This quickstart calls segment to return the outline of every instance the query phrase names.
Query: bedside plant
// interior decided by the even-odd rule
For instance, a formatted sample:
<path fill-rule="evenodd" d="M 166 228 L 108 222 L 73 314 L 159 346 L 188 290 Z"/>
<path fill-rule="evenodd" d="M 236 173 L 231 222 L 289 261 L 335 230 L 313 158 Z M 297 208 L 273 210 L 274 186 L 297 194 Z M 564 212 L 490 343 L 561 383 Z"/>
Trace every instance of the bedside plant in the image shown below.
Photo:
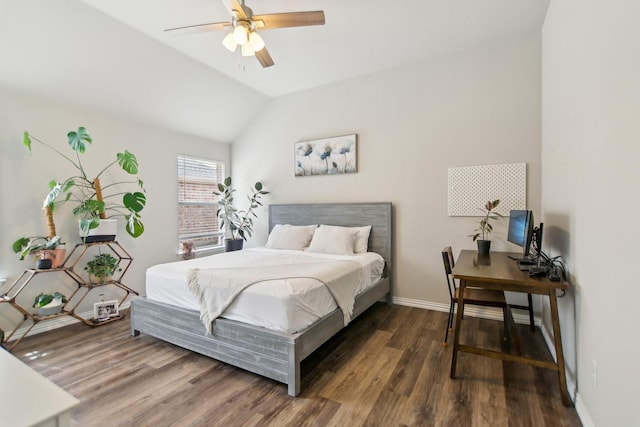
<path fill-rule="evenodd" d="M 84 270 L 89 273 L 89 278 L 92 283 L 102 283 L 110 280 L 112 275 L 117 271 L 121 270 L 118 266 L 119 260 L 115 257 L 108 253 L 104 253 L 97 255 L 85 265 Z"/>
<path fill-rule="evenodd" d="M 490 222 L 491 219 L 496 219 L 503 216 L 500 213 L 492 211 L 501 203 L 499 199 L 492 201 L 487 201 L 485 205 L 482 209 L 483 213 L 483 218 L 478 222 L 479 226 L 474 230 L 474 234 L 470 235 L 474 241 L 477 241 L 478 253 L 484 254 L 489 253 L 491 241 L 487 239 L 489 235 L 493 230 L 493 227 Z"/>
<path fill-rule="evenodd" d="M 213 194 L 219 197 L 217 215 L 220 219 L 220 228 L 225 227 L 225 234 L 230 237 L 225 239 L 225 250 L 229 251 L 242 249 L 242 242 L 252 235 L 253 227 L 253 218 L 258 218 L 254 210 L 263 204 L 258 200 L 264 195 L 270 194 L 268 191 L 264 191 L 261 182 L 256 182 L 254 186 L 251 190 L 252 194 L 247 196 L 249 203 L 249 207 L 246 211 L 237 209 L 233 204 L 233 194 L 236 190 L 232 188 L 232 184 L 231 177 L 227 177 L 224 182 L 218 184 L 218 191 L 214 191 Z"/>

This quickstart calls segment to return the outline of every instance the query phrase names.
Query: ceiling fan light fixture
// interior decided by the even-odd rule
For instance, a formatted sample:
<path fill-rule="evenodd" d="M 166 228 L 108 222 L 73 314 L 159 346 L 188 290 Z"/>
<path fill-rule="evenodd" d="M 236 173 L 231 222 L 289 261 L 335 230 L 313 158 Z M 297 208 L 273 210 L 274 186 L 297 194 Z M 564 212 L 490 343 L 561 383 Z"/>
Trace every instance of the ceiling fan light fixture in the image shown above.
<path fill-rule="evenodd" d="M 253 31 L 249 34 L 249 42 L 253 51 L 257 52 L 261 50 L 265 47 L 265 43 L 261 36 L 257 33 L 257 32 Z"/>
<path fill-rule="evenodd" d="M 226 35 L 222 42 L 223 46 L 233 53 L 236 49 L 238 44 L 236 42 L 233 36 L 232 32 Z"/>
<path fill-rule="evenodd" d="M 239 21 L 233 31 L 233 37 L 236 43 L 240 45 L 244 45 L 248 41 L 248 37 L 249 33 L 248 23 L 243 21 Z"/>
<path fill-rule="evenodd" d="M 255 56 L 255 52 L 252 48 L 250 44 L 251 43 L 246 43 L 241 46 L 242 56 L 248 57 L 246 56 Z"/>

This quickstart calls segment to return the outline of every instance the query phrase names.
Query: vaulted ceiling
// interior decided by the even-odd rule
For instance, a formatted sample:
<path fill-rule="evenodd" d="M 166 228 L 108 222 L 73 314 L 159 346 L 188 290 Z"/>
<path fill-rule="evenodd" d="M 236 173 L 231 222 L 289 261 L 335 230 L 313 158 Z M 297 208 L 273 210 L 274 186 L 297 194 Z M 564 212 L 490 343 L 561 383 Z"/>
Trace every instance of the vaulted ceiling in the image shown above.
<path fill-rule="evenodd" d="M 317 10 L 324 10 L 327 25 L 260 31 L 276 65 L 263 69 L 255 58 L 229 52 L 221 44 L 225 31 L 175 36 L 164 32 L 166 28 L 228 20 L 230 16 L 223 0 L 0 0 L 0 86 L 48 97 L 61 102 L 103 110 L 222 142 L 232 142 L 271 98 L 367 74 L 433 59 L 439 56 L 537 32 L 541 29 L 549 0 L 386 0 L 245 0 L 256 14 Z"/>

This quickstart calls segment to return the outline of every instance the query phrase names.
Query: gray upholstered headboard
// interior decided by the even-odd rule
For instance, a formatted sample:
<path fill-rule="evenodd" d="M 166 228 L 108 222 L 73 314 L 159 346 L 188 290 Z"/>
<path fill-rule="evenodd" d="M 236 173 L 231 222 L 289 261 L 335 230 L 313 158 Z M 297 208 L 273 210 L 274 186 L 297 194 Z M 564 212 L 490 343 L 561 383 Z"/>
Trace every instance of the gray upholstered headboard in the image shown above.
<path fill-rule="evenodd" d="M 393 265 L 392 246 L 392 204 L 388 202 L 380 202 L 376 203 L 340 203 L 318 204 L 269 204 L 269 232 L 277 224 L 305 225 L 316 224 L 321 224 L 343 226 L 362 226 L 371 225 L 368 250 L 379 254 L 386 260 L 387 272 L 389 276 Z"/>

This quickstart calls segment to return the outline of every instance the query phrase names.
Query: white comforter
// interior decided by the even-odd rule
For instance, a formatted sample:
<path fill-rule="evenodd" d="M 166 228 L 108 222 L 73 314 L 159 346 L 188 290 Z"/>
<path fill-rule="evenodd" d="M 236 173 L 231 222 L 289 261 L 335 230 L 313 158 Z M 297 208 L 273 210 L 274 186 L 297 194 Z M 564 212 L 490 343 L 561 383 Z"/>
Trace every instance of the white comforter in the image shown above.
<path fill-rule="evenodd" d="M 256 266 L 249 266 L 241 268 L 224 268 L 216 267 L 204 269 L 192 269 L 189 273 L 189 288 L 197 297 L 201 307 L 201 318 L 207 331 L 211 333 L 212 321 L 219 317 L 243 290 L 257 283 L 270 280 L 308 279 L 320 281 L 326 286 L 343 312 L 345 327 L 350 321 L 352 316 L 356 293 L 362 282 L 362 270 L 357 262 L 349 260 L 332 260 L 330 261 L 280 265 Z"/>
<path fill-rule="evenodd" d="M 147 298 L 194 310 L 200 311 L 200 305 L 197 298 L 187 287 L 187 273 L 193 269 L 205 269 L 217 266 L 224 268 L 255 266 L 284 265 L 319 262 L 325 262 L 329 260 L 348 260 L 360 264 L 363 278 L 354 293 L 359 294 L 380 279 L 384 265 L 382 257 L 374 253 L 367 253 L 351 256 L 322 254 L 297 251 L 255 248 L 189 260 L 156 265 L 147 269 Z M 292 333 L 303 330 L 317 320 L 337 308 L 334 298 L 325 286 L 317 280 L 297 279 L 266 280 L 251 286 L 242 292 L 222 314 L 223 317 L 279 331 Z"/>

